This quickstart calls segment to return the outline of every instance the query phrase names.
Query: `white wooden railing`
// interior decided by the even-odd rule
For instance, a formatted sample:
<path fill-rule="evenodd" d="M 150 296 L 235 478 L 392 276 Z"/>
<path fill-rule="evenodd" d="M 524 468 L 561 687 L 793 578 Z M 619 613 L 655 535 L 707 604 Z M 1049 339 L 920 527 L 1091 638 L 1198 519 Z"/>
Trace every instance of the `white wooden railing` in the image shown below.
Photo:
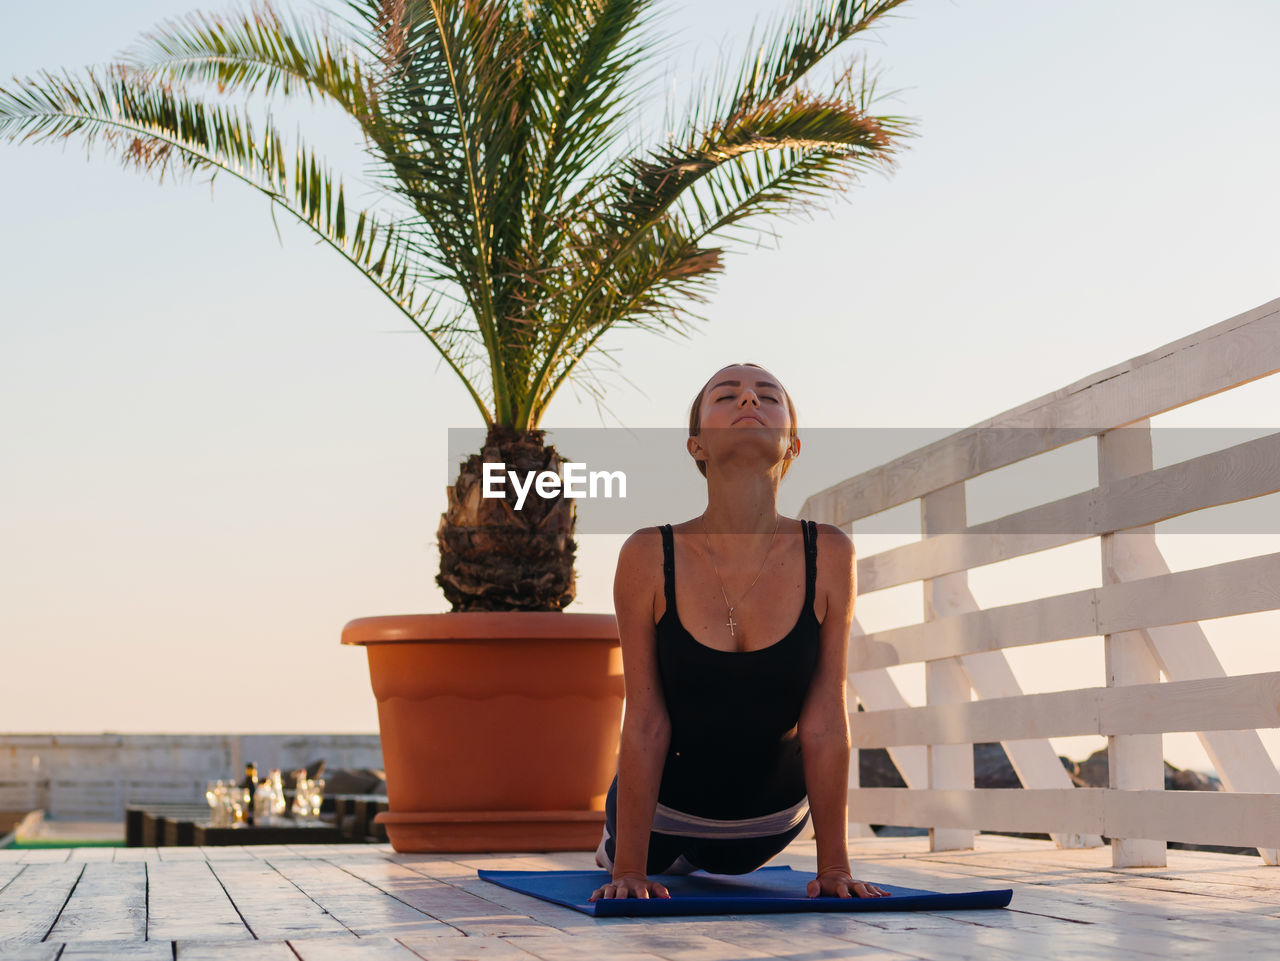
<path fill-rule="evenodd" d="M 1280 491 L 1280 432 L 1154 470 L 1149 418 L 1280 370 L 1280 298 L 1098 373 L 814 494 L 805 501 L 800 516 L 852 529 L 853 522 L 915 499 L 921 500 L 922 540 L 857 559 L 858 594 L 921 581 L 925 592 L 923 622 L 866 634 L 855 620 L 850 642 L 849 689 L 866 710 L 850 714 L 854 750 L 849 797 L 852 833 L 869 833 L 868 822 L 930 828 L 931 850 L 972 848 L 975 830 L 1048 832 L 1061 847 L 1094 846 L 1111 837 L 1113 866 L 1164 866 L 1167 841 L 1258 847 L 1265 863 L 1276 866 L 1280 837 L 1280 780 L 1256 729 L 1280 727 L 1280 672 L 1228 677 L 1197 620 L 1280 609 L 1280 553 L 1172 572 L 1158 549 L 1152 524 L 1198 510 Z M 966 523 L 965 484 L 972 478 L 1092 435 L 1097 437 L 1098 487 L 971 526 Z M 1095 537 L 1101 539 L 1101 586 L 983 610 L 967 586 L 969 569 Z M 1106 687 L 1024 695 L 1002 651 L 1016 646 L 1100 636 L 1105 650 Z M 1162 732 L 1196 732 L 1224 786 L 1224 791 L 1163 791 Z M 1105 735 L 1108 743 L 1109 788 L 1075 788 L 1047 737 Z M 1001 741 L 1024 787 L 1021 791 L 974 789 L 972 743 Z M 859 788 L 857 749 L 887 747 L 908 788 Z M 927 705 L 910 707 L 886 668 L 924 663 Z"/>

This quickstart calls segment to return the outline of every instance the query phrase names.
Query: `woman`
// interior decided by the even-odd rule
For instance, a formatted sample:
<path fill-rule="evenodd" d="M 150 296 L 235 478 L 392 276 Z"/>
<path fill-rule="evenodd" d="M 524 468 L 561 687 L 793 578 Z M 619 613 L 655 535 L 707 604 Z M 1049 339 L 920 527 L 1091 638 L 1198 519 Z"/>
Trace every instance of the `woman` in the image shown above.
<path fill-rule="evenodd" d="M 605 832 L 596 859 L 613 877 L 590 897 L 670 897 L 666 888 L 648 875 L 702 870 L 733 875 L 755 871 L 797 837 L 812 814 L 819 871 L 807 885 L 808 896 L 879 897 L 889 892 L 852 877 L 847 849 L 847 782 L 850 747 L 845 688 L 847 643 L 855 591 L 853 541 L 837 527 L 781 517 L 776 510 L 778 484 L 800 449 L 794 406 L 776 378 L 754 363 L 724 367 L 703 386 L 691 406 L 688 449 L 708 484 L 708 506 L 700 518 L 635 532 L 620 549 L 614 592 L 626 681 L 626 705 L 617 774 L 607 796 Z"/>

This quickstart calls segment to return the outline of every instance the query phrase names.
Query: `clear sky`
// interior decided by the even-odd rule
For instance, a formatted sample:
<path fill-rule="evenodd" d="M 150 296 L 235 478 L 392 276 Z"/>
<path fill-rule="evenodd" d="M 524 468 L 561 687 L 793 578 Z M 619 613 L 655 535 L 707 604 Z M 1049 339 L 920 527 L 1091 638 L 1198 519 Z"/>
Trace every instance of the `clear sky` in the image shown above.
<path fill-rule="evenodd" d="M 374 731 L 377 719 L 362 652 L 337 645 L 343 623 L 362 615 L 442 610 L 434 536 L 450 479 L 447 428 L 478 426 L 479 414 L 427 343 L 356 273 L 283 219 L 279 241 L 262 198 L 226 180 L 160 185 L 76 144 L 62 147 L 0 144 L 2 304 L 0 308 L 0 731 Z M 609 410 L 601 414 L 583 389 L 561 391 L 544 422 L 547 427 L 679 427 L 695 390 L 718 366 L 749 359 L 766 365 L 791 388 L 804 427 L 961 428 L 1280 295 L 1280 75 L 1274 56 L 1280 8 L 1264 0 L 1226 2 L 917 0 L 863 45 L 895 94 L 885 109 L 917 118 L 920 133 L 893 176 L 871 176 L 817 219 L 780 224 L 778 245 L 736 253 L 692 338 L 618 333 L 604 341 L 621 367 L 599 364 Z M 185 0 L 6 5 L 0 13 L 0 77 L 106 61 L 159 20 L 204 7 Z M 753 15 L 782 6 L 757 0 L 665 5 L 675 92 L 688 91 L 690 70 L 741 48 Z M 1099 584 L 1096 541 L 1075 549 L 974 573 L 973 586 L 984 605 Z M 1018 650 L 1010 658 L 1027 691 L 1104 684 L 1100 638 Z M 1272 614 L 1205 623 L 1230 674 L 1280 669 Z M 1271 377 L 1156 423 L 1274 428 L 1280 392 Z M 618 536 L 582 536 L 575 611 L 609 611 Z M 1219 538 L 1163 534 L 1159 540 L 1175 570 L 1278 549 L 1276 537 Z M 354 132 L 330 111 L 299 112 L 309 134 L 357 178 L 362 170 Z M 867 631 L 921 618 L 919 586 L 861 598 L 856 613 Z M 803 456 L 782 487 L 782 510 L 794 513 L 806 495 L 837 478 L 805 475 Z M 1166 736 L 1166 756 L 1176 764 L 1208 767 L 1193 735 Z M 1082 758 L 1100 739 L 1057 739 L 1058 750 Z M 853 531 L 861 557 L 894 542 Z M 900 670 L 908 698 L 923 698 L 920 671 Z M 1263 735 L 1279 759 L 1276 731 Z"/>

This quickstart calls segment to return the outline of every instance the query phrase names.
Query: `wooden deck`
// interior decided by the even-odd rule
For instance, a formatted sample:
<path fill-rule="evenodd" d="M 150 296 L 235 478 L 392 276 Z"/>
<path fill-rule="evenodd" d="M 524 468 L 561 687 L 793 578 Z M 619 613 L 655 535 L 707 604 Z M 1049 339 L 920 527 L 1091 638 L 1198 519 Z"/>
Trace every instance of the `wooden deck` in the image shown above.
<path fill-rule="evenodd" d="M 1252 951 L 1273 957 L 1280 932 L 1280 868 L 1264 866 L 1258 858 L 1170 850 L 1167 868 L 1111 868 L 1109 848 L 1059 850 L 1049 842 L 979 834 L 973 851 L 930 854 L 925 837 L 853 839 L 856 872 L 864 879 L 945 891 L 1012 886 L 1014 895 L 1008 909 L 974 911 L 740 916 L 674 919 L 596 919 L 479 881 L 476 868 L 594 868 L 591 854 L 400 856 L 385 845 L 328 845 L 227 848 L 86 848 L 70 850 L 0 850 L 0 959 L 237 961 L 473 959 L 480 961 L 733 961 L 784 957 L 804 961 L 867 959 L 1236 957 Z M 814 869 L 813 841 L 797 842 L 775 861 L 803 870 Z"/>

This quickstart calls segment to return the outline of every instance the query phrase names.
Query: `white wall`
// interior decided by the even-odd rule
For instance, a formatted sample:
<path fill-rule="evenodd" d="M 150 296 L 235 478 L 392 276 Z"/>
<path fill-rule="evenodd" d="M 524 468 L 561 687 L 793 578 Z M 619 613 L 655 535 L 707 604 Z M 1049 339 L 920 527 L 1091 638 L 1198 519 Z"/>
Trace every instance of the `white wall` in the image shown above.
<path fill-rule="evenodd" d="M 383 768 L 379 736 L 342 734 L 212 735 L 84 735 L 22 734 L 0 736 L 0 811 L 44 810 L 52 820 L 120 820 L 127 803 L 146 801 L 203 801 L 206 780 L 243 776 L 244 763 L 253 761 L 262 773 L 277 767 L 285 772 L 324 759 L 327 768 Z"/>

